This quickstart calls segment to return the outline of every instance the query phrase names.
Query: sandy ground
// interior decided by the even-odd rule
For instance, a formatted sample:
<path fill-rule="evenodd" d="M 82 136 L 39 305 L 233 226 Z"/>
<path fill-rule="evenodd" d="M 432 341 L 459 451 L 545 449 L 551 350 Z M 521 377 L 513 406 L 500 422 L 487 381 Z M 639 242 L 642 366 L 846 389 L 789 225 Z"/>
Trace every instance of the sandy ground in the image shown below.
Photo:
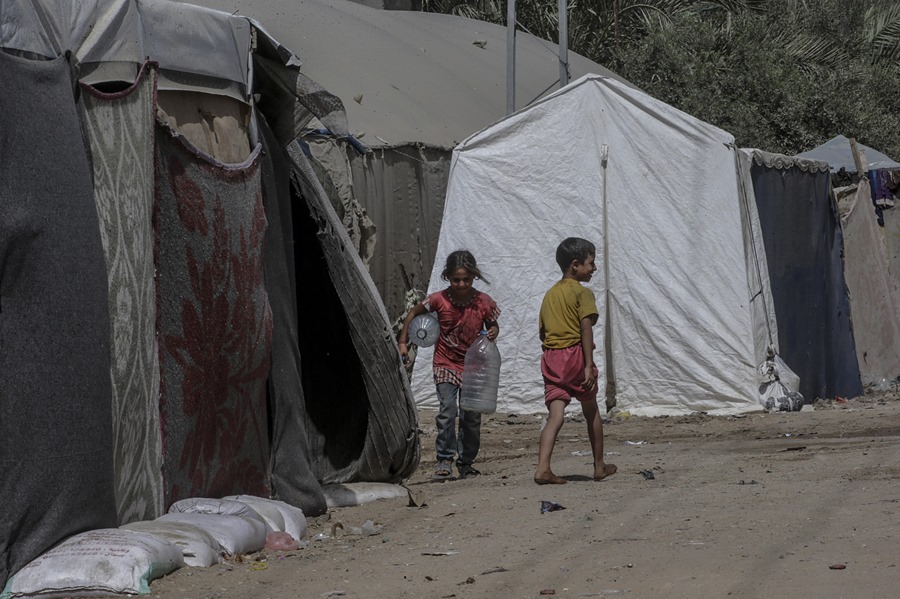
<path fill-rule="evenodd" d="M 562 486 L 538 486 L 532 483 L 541 417 L 498 413 L 485 419 L 479 478 L 431 483 L 434 440 L 433 412 L 420 413 L 424 460 L 407 485 L 422 506 L 411 506 L 408 498 L 384 499 L 359 506 L 334 509 L 310 522 L 307 547 L 292 552 L 256 554 L 208 568 L 184 568 L 151 584 L 151 595 L 160 598 L 435 598 L 629 597 L 706 598 L 740 597 L 893 598 L 900 594 L 900 395 L 895 391 L 838 402 L 817 402 L 814 411 L 721 417 L 703 415 L 659 418 L 613 417 L 605 425 L 607 459 L 619 465 L 619 473 L 600 483 L 591 480 L 592 467 L 584 421 L 574 411 L 563 428 L 554 455 L 554 470 L 570 482 Z M 379 534 L 352 534 L 371 519 Z M 566 509 L 541 513 L 542 501 L 554 502 Z"/>

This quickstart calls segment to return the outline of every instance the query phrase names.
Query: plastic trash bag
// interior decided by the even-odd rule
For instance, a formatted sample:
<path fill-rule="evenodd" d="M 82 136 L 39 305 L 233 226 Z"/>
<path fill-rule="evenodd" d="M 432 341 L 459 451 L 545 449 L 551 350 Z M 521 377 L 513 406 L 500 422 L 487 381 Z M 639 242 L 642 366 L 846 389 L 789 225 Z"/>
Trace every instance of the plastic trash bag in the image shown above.
<path fill-rule="evenodd" d="M 761 402 L 767 411 L 801 411 L 804 402 L 803 396 L 799 393 L 788 389 L 784 384 L 776 380 L 765 383 L 760 386 L 760 390 Z"/>
<path fill-rule="evenodd" d="M 759 388 L 760 402 L 767 411 L 800 411 L 804 403 L 804 398 L 799 392 L 800 379 L 776 353 L 769 347 L 767 359 L 760 367 L 758 371 L 762 378 Z"/>

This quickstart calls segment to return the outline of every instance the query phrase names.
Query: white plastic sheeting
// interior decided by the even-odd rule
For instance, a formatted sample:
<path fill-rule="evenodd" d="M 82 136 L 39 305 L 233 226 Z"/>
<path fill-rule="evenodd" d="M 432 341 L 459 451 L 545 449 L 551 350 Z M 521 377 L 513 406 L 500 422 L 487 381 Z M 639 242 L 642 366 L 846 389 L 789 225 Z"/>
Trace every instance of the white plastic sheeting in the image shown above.
<path fill-rule="evenodd" d="M 534 105 L 468 138 L 454 150 L 443 221 L 429 292 L 444 287 L 440 274 L 446 254 L 460 248 L 471 249 L 492 285 L 478 283 L 501 307 L 499 346 L 503 358 L 498 409 L 523 414 L 544 411 L 537 315 L 544 292 L 561 276 L 554 257 L 558 242 L 569 236 L 582 236 L 596 244 L 598 270 L 589 286 L 594 291 L 601 318 L 594 331 L 601 382 L 606 378 L 605 315 L 609 304 L 611 360 L 619 407 L 639 415 L 681 414 L 699 410 L 721 415 L 759 409 L 757 366 L 764 361 L 764 345 L 778 339 L 770 302 L 754 311 L 750 304 L 770 295 L 764 251 L 751 225 L 758 222 L 748 177 L 739 178 L 733 136 L 608 77 L 588 75 Z M 419 352 L 412 385 L 419 406 L 437 405 L 431 373 L 431 350 Z"/>

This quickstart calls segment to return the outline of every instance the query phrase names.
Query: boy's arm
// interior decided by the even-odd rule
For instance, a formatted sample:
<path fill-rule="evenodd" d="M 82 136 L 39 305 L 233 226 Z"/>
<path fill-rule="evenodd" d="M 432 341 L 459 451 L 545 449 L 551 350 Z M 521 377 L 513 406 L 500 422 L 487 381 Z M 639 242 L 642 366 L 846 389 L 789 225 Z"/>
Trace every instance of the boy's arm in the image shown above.
<path fill-rule="evenodd" d="M 581 386 L 586 390 L 591 391 L 596 384 L 593 370 L 594 368 L 593 352 L 594 346 L 592 328 L 597 319 L 597 315 L 594 314 L 583 317 L 580 322 L 581 338 L 581 342 L 584 359 L 584 380 Z"/>

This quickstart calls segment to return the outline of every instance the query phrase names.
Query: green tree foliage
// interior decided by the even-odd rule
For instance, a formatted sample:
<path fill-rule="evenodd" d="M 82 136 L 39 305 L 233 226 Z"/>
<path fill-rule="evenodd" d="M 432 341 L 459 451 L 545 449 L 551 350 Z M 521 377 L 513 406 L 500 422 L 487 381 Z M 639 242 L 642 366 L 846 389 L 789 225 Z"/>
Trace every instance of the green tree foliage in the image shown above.
<path fill-rule="evenodd" d="M 569 48 L 611 68 L 651 95 L 734 134 L 739 145 L 790 154 L 807 150 L 841 133 L 896 157 L 900 157 L 900 96 L 895 85 L 900 79 L 900 3 L 891 0 L 568 0 Z M 557 41 L 557 0 L 516 0 L 518 28 L 548 40 Z M 505 24 L 506 0 L 426 0 L 426 8 Z"/>
<path fill-rule="evenodd" d="M 615 56 L 612 68 L 652 95 L 691 114 L 731 132 L 740 145 L 791 154 L 810 149 L 838 134 L 843 134 L 893 155 L 900 155 L 900 96 L 893 91 L 891 67 L 875 64 L 862 55 L 852 56 L 845 52 L 816 45 L 815 38 L 799 35 L 791 37 L 767 17 L 745 13 L 734 17 L 730 29 L 725 30 L 695 15 L 679 16 L 670 28 L 649 33 Z"/>

